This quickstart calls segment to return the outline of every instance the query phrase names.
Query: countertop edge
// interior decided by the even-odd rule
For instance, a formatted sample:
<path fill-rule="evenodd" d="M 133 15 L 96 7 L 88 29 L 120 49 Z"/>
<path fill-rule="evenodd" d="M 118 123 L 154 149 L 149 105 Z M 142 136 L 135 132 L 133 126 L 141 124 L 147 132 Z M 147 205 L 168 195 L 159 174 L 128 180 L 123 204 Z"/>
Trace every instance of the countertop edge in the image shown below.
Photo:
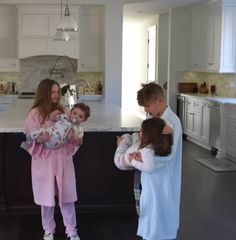
<path fill-rule="evenodd" d="M 217 102 L 215 103 L 225 104 L 236 105 L 236 98 L 231 97 L 217 96 L 206 94 L 201 94 L 185 93 L 178 93 L 177 96 L 182 96 L 191 97 L 203 100 Z"/>

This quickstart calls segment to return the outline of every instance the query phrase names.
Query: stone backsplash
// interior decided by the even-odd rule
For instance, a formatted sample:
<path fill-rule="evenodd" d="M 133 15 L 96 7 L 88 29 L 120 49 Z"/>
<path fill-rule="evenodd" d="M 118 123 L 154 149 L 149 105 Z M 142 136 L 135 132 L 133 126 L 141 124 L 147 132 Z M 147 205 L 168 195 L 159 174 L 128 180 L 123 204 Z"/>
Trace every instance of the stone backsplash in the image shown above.
<path fill-rule="evenodd" d="M 70 58 L 66 57 L 52 56 L 37 56 L 20 60 L 20 72 L 15 73 L 5 72 L 0 73 L 0 81 L 2 80 L 16 83 L 17 90 L 20 92 L 25 91 L 35 91 L 39 82 L 43 79 L 51 77 L 53 79 L 57 81 L 61 84 L 62 83 L 77 84 L 79 79 L 83 79 L 88 82 L 90 86 L 96 89 L 99 82 L 103 85 L 104 83 L 104 72 L 77 72 L 77 60 Z M 54 69 L 53 73 L 50 76 L 50 70 Z"/>
<path fill-rule="evenodd" d="M 198 87 L 205 82 L 210 94 L 210 86 L 215 84 L 216 88 L 216 95 L 220 96 L 231 97 L 236 97 L 236 74 L 227 74 L 211 73 L 207 73 L 187 72 L 177 72 L 177 77 L 176 75 L 177 82 L 196 82 L 198 85 Z"/>

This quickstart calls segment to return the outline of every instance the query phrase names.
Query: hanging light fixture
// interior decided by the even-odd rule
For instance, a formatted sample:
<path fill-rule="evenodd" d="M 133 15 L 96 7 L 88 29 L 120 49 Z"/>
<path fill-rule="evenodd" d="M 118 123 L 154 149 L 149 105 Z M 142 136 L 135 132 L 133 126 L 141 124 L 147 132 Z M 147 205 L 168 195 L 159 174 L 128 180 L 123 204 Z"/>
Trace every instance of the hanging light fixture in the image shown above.
<path fill-rule="evenodd" d="M 70 40 L 70 37 L 68 33 L 64 31 L 58 30 L 57 31 L 54 37 L 55 42 L 56 41 L 66 41 L 66 42 Z"/>
<path fill-rule="evenodd" d="M 58 28 L 54 37 L 54 40 L 57 41 L 69 41 L 70 39 L 70 38 L 69 34 L 65 31 L 63 31 L 59 29 Z M 60 18 L 62 21 L 62 0 L 61 1 L 61 9 Z"/>
<path fill-rule="evenodd" d="M 57 30 L 63 31 L 76 32 L 78 31 L 78 27 L 76 22 L 75 22 L 73 18 L 70 14 L 69 6 L 68 1 L 69 0 L 67 0 L 64 17 L 61 20 L 57 28 Z"/>

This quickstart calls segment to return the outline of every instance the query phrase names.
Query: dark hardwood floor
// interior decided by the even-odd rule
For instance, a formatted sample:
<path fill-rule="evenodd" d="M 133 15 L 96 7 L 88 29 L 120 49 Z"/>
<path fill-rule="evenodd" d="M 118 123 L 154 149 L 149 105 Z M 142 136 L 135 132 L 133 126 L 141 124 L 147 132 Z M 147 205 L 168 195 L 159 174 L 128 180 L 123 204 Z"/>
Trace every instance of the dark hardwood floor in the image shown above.
<path fill-rule="evenodd" d="M 188 141 L 184 141 L 183 156 L 183 174 L 181 204 L 181 223 L 178 236 L 178 240 L 236 240 L 236 172 L 223 172 L 217 173 L 207 168 L 195 161 L 196 158 L 210 156 L 210 152 Z M 137 218 L 134 213 L 121 213 L 117 214 L 107 213 L 88 213 L 82 213 L 77 216 L 80 235 L 82 240 L 141 240 L 136 236 Z M 23 216 L 0 216 L 0 240 L 41 240 L 43 233 L 40 221 L 40 215 L 25 215 Z M 65 240 L 64 229 L 60 214 L 56 215 L 57 223 L 57 230 L 55 240 Z"/>

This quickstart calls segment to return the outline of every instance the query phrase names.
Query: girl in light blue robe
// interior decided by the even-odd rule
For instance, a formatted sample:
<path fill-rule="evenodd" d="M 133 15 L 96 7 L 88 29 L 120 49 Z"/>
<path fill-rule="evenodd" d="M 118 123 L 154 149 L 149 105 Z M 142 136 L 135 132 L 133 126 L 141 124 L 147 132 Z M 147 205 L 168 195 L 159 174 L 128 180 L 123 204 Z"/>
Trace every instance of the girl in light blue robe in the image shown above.
<path fill-rule="evenodd" d="M 140 213 L 137 234 L 146 240 L 158 240 L 175 239 L 177 236 L 177 231 L 179 227 L 180 194 L 181 186 L 181 171 L 182 149 L 182 128 L 179 119 L 171 109 L 167 107 L 161 117 L 163 119 L 171 125 L 173 130 L 173 142 L 171 154 L 167 156 L 157 156 L 155 159 L 155 170 L 151 173 L 141 172 L 141 181 L 142 189 L 140 201 Z"/>

